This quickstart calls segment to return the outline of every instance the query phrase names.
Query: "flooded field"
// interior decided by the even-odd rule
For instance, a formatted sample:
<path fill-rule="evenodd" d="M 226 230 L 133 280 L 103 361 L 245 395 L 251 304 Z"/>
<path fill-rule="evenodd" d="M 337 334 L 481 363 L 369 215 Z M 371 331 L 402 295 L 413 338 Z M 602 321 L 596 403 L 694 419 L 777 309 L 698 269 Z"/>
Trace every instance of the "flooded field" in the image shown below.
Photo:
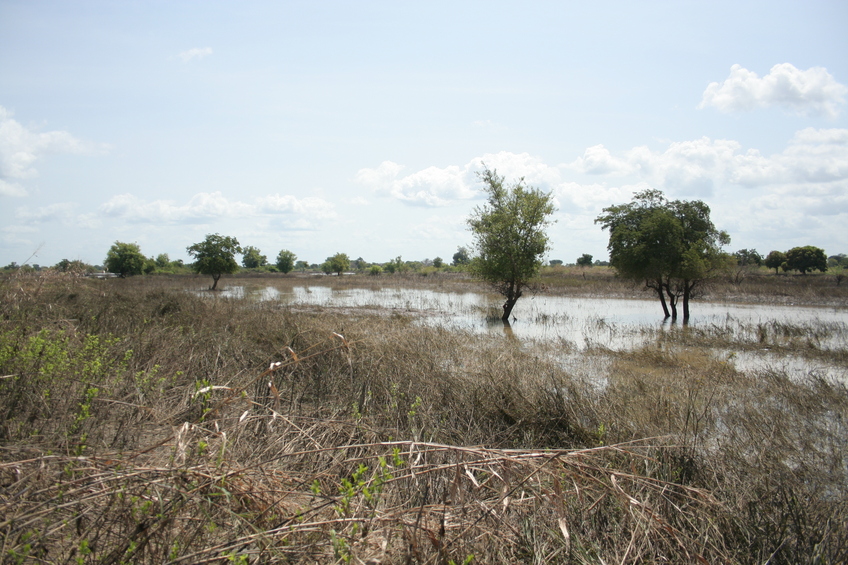
<path fill-rule="evenodd" d="M 693 302 L 690 323 L 686 327 L 663 319 L 657 300 L 645 300 L 528 295 L 522 298 L 513 313 L 515 318 L 507 328 L 499 319 L 501 299 L 496 295 L 473 292 L 445 292 L 416 288 L 340 289 L 319 285 L 306 285 L 281 288 L 269 285 L 245 286 L 228 286 L 218 296 L 222 298 L 245 299 L 287 306 L 369 310 L 413 316 L 419 324 L 503 336 L 530 345 L 557 350 L 562 362 L 572 365 L 580 363 L 581 353 L 588 350 L 624 353 L 663 340 L 697 343 L 710 349 L 715 356 L 726 360 L 742 371 L 781 370 L 797 378 L 812 374 L 848 382 L 848 368 L 825 353 L 844 352 L 848 347 L 848 310 L 840 308 Z M 578 372 L 591 372 L 596 380 L 603 373 L 596 357 L 591 367 Z"/>

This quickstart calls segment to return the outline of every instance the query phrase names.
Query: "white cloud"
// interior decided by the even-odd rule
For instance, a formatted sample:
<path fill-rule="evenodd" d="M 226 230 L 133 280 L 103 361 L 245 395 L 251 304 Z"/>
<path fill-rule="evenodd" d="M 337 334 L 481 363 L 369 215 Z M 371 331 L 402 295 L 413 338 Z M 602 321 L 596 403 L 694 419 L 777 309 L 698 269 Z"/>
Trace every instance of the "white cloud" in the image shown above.
<path fill-rule="evenodd" d="M 25 230 L 35 224 L 51 224 L 69 227 L 90 228 L 99 225 L 96 216 L 92 214 L 76 214 L 77 203 L 62 202 L 32 209 L 26 206 L 15 209 L 15 219 L 22 223 L 17 226 L 19 230 Z"/>
<path fill-rule="evenodd" d="M 838 115 L 848 93 L 848 87 L 839 83 L 822 67 L 814 67 L 801 71 L 789 63 L 774 65 L 769 73 L 761 78 L 755 73 L 736 64 L 732 66 L 729 77 L 722 83 L 716 82 L 710 83 L 703 94 L 699 108 L 712 106 L 723 112 L 746 111 L 773 106 L 779 106 L 801 115 L 824 115 L 832 118 Z"/>
<path fill-rule="evenodd" d="M 25 127 L 13 118 L 11 112 L 0 105 L 0 196 L 23 196 L 27 194 L 25 188 L 12 180 L 21 180 L 37 176 L 37 170 L 33 167 L 37 160 L 45 155 L 54 153 L 89 154 L 98 152 L 98 148 L 81 141 L 64 131 L 35 132 Z"/>
<path fill-rule="evenodd" d="M 567 167 L 583 173 L 594 174 L 612 174 L 623 175 L 633 172 L 630 164 L 623 160 L 612 156 L 608 149 L 601 144 L 587 148 L 584 152 L 583 156 L 579 157 Z"/>
<path fill-rule="evenodd" d="M 209 220 L 228 217 L 242 217 L 250 215 L 255 211 L 253 206 L 239 202 L 231 202 L 219 192 L 195 194 L 186 204 L 179 205 L 167 200 L 157 200 L 150 202 L 145 201 L 131 194 L 123 194 L 115 196 L 99 207 L 99 212 L 106 216 L 117 218 L 132 222 L 147 223 L 174 223 L 178 222 L 199 223 Z"/>
<path fill-rule="evenodd" d="M 358 171 L 354 179 L 356 183 L 370 188 L 379 196 L 394 198 L 411 205 L 433 207 L 445 206 L 456 200 L 472 198 L 475 192 L 470 187 L 468 167 L 464 169 L 458 166 L 451 166 L 444 168 L 431 167 L 402 177 L 398 177 L 405 166 L 389 161 L 385 161 L 374 169 L 365 168 Z"/>
<path fill-rule="evenodd" d="M 211 47 L 207 47 L 203 48 L 194 48 L 184 51 L 179 54 L 180 59 L 185 63 L 187 63 L 194 59 L 201 59 L 210 55 L 214 52 Z"/>
<path fill-rule="evenodd" d="M 27 191 L 23 187 L 16 183 L 11 183 L 4 180 L 0 177 L 0 196 L 17 197 L 23 197 L 27 195 Z"/>
<path fill-rule="evenodd" d="M 295 214 L 317 219 L 331 219 L 337 216 L 334 205 L 326 200 L 316 197 L 307 197 L 299 199 L 292 195 L 284 195 L 274 194 L 258 199 L 259 211 L 272 214 Z"/>
<path fill-rule="evenodd" d="M 145 201 L 132 194 L 116 195 L 98 208 L 100 215 L 137 223 L 164 224 L 189 223 L 204 223 L 221 219 L 273 217 L 281 215 L 292 215 L 285 225 L 297 229 L 305 229 L 314 227 L 318 221 L 336 218 L 336 212 L 332 204 L 320 198 L 310 197 L 299 199 L 293 196 L 275 194 L 257 199 L 256 205 L 229 199 L 220 192 L 195 194 L 186 204 L 178 204 L 168 200 Z"/>
<path fill-rule="evenodd" d="M 564 166 L 568 169 L 605 176 L 631 176 L 669 192 L 681 192 L 702 196 L 711 194 L 716 186 L 728 184 L 750 187 L 805 182 L 823 183 L 848 179 L 848 130 L 807 128 L 796 133 L 782 153 L 764 157 L 756 148 L 743 151 L 740 142 L 724 139 L 712 140 L 706 137 L 671 143 L 664 151 L 655 151 L 645 146 L 636 147 L 619 156 L 614 156 L 602 146 L 589 147 L 581 157 Z"/>
<path fill-rule="evenodd" d="M 377 195 L 396 199 L 409 205 L 431 207 L 442 207 L 451 205 L 458 201 L 468 200 L 481 197 L 477 173 L 483 169 L 483 164 L 510 180 L 515 180 L 523 176 L 528 184 L 547 190 L 561 180 L 558 168 L 547 165 L 540 159 L 525 153 L 500 152 L 487 154 L 472 160 L 462 167 L 454 165 L 442 168 L 432 166 L 401 177 L 404 166 L 390 161 L 385 161 L 376 168 L 361 169 L 354 178 L 355 182 L 372 189 Z"/>

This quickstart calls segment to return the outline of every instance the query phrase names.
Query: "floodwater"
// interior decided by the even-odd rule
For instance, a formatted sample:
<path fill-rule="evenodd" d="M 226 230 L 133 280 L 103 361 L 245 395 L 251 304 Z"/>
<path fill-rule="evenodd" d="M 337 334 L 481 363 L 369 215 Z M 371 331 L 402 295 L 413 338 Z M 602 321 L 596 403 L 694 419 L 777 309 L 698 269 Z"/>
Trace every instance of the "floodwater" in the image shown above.
<path fill-rule="evenodd" d="M 403 288 L 361 289 L 335 289 L 325 286 L 305 285 L 282 289 L 271 286 L 251 288 L 240 286 L 227 287 L 218 296 L 277 303 L 281 305 L 353 309 L 376 309 L 415 316 L 421 324 L 511 337 L 523 343 L 542 342 L 566 345 L 573 351 L 597 348 L 615 351 L 627 351 L 653 340 L 660 332 L 681 330 L 681 326 L 663 319 L 659 300 L 645 300 L 527 295 L 519 300 L 513 312 L 514 318 L 507 329 L 499 318 L 502 299 L 495 295 L 480 293 L 462 293 Z M 756 343 L 763 333 L 770 333 L 770 339 L 805 340 L 819 350 L 834 351 L 848 349 L 848 310 L 830 307 L 811 307 L 699 302 L 690 304 L 692 314 L 688 327 L 747 343 Z M 721 353 L 740 370 L 778 369 L 800 377 L 812 373 L 848 381 L 848 368 L 809 359 L 764 350 Z"/>

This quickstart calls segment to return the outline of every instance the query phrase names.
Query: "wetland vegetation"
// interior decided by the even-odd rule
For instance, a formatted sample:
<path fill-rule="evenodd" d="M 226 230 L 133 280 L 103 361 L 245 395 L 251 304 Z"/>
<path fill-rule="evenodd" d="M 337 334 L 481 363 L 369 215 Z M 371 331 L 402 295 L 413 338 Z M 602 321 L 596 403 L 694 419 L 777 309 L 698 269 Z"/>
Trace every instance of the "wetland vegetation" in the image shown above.
<path fill-rule="evenodd" d="M 542 272 L 543 292 L 519 302 L 511 329 L 500 323 L 500 299 L 460 274 L 420 276 L 256 276 L 221 279 L 225 292 L 208 293 L 208 278 L 183 276 L 93 280 L 62 273 L 20 273 L 0 281 L 0 561 L 11 563 L 833 563 L 848 562 L 848 330 L 845 319 L 848 290 L 825 275 L 735 277 L 706 288 L 688 326 L 663 324 L 655 303 L 647 300 L 653 321 L 640 318 L 641 289 L 600 269 L 556 268 Z M 603 314 L 577 311 L 612 303 Z"/>

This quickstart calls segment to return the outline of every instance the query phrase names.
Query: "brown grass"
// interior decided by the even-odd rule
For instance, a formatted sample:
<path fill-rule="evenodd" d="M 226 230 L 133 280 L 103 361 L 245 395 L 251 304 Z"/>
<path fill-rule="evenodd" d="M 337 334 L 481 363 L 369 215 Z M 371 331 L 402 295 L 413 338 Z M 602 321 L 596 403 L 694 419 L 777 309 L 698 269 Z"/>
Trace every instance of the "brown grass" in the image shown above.
<path fill-rule="evenodd" d="M 668 563 L 838 563 L 848 561 L 848 432 L 848 394 L 845 385 L 812 375 L 798 381 L 775 369 L 744 375 L 716 354 L 736 338 L 721 333 L 667 332 L 650 345 L 632 352 L 586 351 L 587 363 L 607 366 L 605 387 L 563 367 L 552 344 L 531 347 L 509 339 L 417 326 L 408 317 L 320 309 L 306 311 L 200 296 L 165 277 L 94 281 L 58 276 L 5 279 L 0 285 L 0 557 L 3 563 L 333 563 Z M 784 338 L 774 328 L 762 334 L 769 343 Z M 818 352 L 844 359 L 845 351 Z"/>

